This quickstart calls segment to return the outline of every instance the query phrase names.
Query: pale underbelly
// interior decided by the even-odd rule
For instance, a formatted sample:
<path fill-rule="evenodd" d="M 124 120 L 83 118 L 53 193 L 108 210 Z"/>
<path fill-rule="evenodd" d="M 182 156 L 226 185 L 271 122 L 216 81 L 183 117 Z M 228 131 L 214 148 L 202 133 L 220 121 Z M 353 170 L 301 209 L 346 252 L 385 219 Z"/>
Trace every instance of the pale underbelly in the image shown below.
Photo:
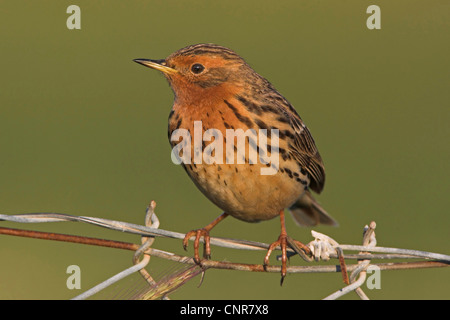
<path fill-rule="evenodd" d="M 281 165 L 281 169 L 275 175 L 262 175 L 260 169 L 266 165 L 261 164 L 247 164 L 190 164 L 185 165 L 187 172 L 196 185 L 202 192 L 208 198 L 222 210 L 238 219 L 250 222 L 254 222 L 271 219 L 277 216 L 281 210 L 291 206 L 303 193 L 308 182 L 306 177 L 297 177 L 292 175 L 290 170 L 285 171 Z"/>

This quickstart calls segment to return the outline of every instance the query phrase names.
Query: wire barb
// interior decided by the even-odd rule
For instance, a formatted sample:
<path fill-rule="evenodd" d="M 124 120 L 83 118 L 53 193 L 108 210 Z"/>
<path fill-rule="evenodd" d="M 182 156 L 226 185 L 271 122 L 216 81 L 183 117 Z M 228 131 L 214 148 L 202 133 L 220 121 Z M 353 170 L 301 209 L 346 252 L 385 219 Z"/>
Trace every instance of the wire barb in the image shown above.
<path fill-rule="evenodd" d="M 347 286 L 340 290 L 324 298 L 324 300 L 333 300 L 339 298 L 348 293 L 354 290 L 362 300 L 369 300 L 368 296 L 362 291 L 361 287 L 364 283 L 366 279 L 366 271 L 369 266 L 371 261 L 370 259 L 358 261 L 358 265 L 351 274 L 349 279 L 347 279 Z M 375 247 L 377 242 L 376 240 L 375 233 L 376 224 L 373 220 L 368 227 L 367 224 L 364 228 L 363 237 L 363 246 Z M 366 252 L 360 252 L 360 254 L 366 254 Z M 343 250 L 340 247 L 339 250 Z"/>
<path fill-rule="evenodd" d="M 148 259 L 147 265 L 150 260 L 150 255 L 145 252 L 150 248 L 156 238 L 154 237 L 141 236 L 141 241 L 142 245 L 137 249 L 133 257 L 133 262 L 135 265 L 138 264 L 141 257 L 144 256 L 144 259 Z M 159 220 L 154 212 L 156 205 L 156 201 L 152 201 L 149 205 L 146 210 L 145 223 L 146 227 L 159 228 Z M 147 271 L 145 268 L 139 269 L 139 271 L 143 278 L 148 282 L 150 286 L 156 286 L 156 282 Z"/>

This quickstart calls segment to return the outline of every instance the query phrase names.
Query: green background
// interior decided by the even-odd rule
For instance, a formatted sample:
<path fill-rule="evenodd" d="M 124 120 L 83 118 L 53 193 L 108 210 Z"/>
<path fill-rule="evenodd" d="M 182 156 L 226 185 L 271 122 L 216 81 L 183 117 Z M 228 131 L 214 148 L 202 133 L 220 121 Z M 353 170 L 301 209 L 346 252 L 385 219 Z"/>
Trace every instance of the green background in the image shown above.
<path fill-rule="evenodd" d="M 450 55 L 448 1 L 192 1 L 9 1 L 0 2 L 0 212 L 7 214 L 38 212 L 56 212 L 113 219 L 143 224 L 145 209 L 150 200 L 156 200 L 161 228 L 184 233 L 207 224 L 221 212 L 198 191 L 182 169 L 171 162 L 166 122 L 174 97 L 165 79 L 157 72 L 131 62 L 136 58 L 162 58 L 189 44 L 212 42 L 233 48 L 259 73 L 270 80 L 295 107 L 313 134 L 325 163 L 328 182 L 318 201 L 341 223 L 339 228 L 318 227 L 314 229 L 332 236 L 340 243 L 360 244 L 363 226 L 373 220 L 377 222 L 377 245 L 423 250 L 449 254 L 449 217 Z M 132 252 L 0 235 L 0 299 L 69 299 L 131 265 Z M 192 280 L 170 297 L 177 299 L 320 299 L 343 287 L 340 274 L 289 274 L 281 288 L 278 274 L 209 270 L 201 287 L 197 288 L 199 278 Z M 381 272 L 381 290 L 364 290 L 371 299 L 450 299 L 450 269 L 435 269 Z M 211 235 L 260 241 L 270 243 L 279 236 L 279 220 L 250 224 L 228 218 L 215 229 Z M 140 243 L 139 237 L 79 223 L 23 224 L 1 222 L 0 226 L 92 236 Z M 262 264 L 264 252 L 243 252 L 213 247 L 213 259 Z M 68 290 L 66 268 L 73 263 L 81 267 L 82 290 Z M 367 7 L 375 3 L 381 7 L 381 31 L 366 28 Z M 66 9 L 72 3 L 81 7 L 81 30 L 68 30 Z M 154 247 L 184 255 L 180 240 L 156 239 Z M 291 236 L 304 242 L 312 240 L 309 229 L 298 228 L 289 217 L 286 225 Z M 174 263 L 152 258 L 148 271 L 157 276 L 174 267 Z M 115 298 L 115 291 L 139 286 L 140 278 L 125 281 L 103 293 L 102 298 Z M 305 264 L 299 257 L 292 257 L 291 264 Z"/>

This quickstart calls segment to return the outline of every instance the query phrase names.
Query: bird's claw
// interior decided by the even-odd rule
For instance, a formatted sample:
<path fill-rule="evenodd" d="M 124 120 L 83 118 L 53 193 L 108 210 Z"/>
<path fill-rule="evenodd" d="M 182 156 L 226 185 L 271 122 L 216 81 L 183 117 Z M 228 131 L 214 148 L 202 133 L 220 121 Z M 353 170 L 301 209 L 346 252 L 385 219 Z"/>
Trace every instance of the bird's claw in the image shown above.
<path fill-rule="evenodd" d="M 203 236 L 204 247 L 203 258 L 206 259 L 210 259 L 211 257 L 210 240 L 209 231 L 204 228 L 200 229 L 194 230 L 192 230 L 188 232 L 185 236 L 183 240 L 183 246 L 184 250 L 187 250 L 188 243 L 191 237 L 195 236 L 194 245 L 194 261 L 199 265 L 201 261 L 199 253 L 199 248 L 200 240 Z"/>
<path fill-rule="evenodd" d="M 282 233 L 279 237 L 277 241 L 273 242 L 270 246 L 264 259 L 264 265 L 265 270 L 269 264 L 269 260 L 270 256 L 274 249 L 275 249 L 279 246 L 282 252 L 281 259 L 282 263 L 281 270 L 281 278 L 280 285 L 282 285 L 287 273 L 287 249 L 288 245 L 294 249 L 298 254 L 300 250 L 304 250 L 301 253 L 303 256 L 311 254 L 309 248 L 302 243 L 298 241 L 291 238 L 285 234 Z"/>

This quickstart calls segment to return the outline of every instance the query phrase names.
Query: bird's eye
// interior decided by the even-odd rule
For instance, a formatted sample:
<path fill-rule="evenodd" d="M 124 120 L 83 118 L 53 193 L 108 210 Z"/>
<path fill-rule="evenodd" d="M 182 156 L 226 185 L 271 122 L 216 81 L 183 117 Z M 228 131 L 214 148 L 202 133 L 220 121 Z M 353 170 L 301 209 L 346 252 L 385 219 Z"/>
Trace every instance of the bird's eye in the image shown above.
<path fill-rule="evenodd" d="M 191 70 L 194 74 L 199 74 L 206 68 L 201 64 L 195 63 L 197 64 L 192 65 Z"/>

